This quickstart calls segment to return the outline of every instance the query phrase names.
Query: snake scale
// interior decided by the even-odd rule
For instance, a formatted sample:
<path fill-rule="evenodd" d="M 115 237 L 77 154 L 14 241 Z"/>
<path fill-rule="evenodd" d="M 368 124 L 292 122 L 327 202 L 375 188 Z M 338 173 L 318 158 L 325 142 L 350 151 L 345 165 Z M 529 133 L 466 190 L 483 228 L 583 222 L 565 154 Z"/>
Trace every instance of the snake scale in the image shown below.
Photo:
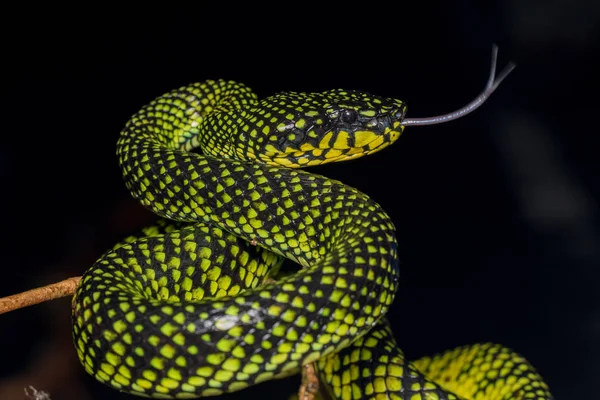
<path fill-rule="evenodd" d="M 127 122 L 118 140 L 117 155 L 126 185 L 134 197 L 163 219 L 107 250 L 83 276 L 73 299 L 73 339 L 78 356 L 85 370 L 97 380 L 125 393 L 154 398 L 197 398 L 237 391 L 258 383 L 295 374 L 313 362 L 326 395 L 338 399 L 552 399 L 545 381 L 523 357 L 502 346 L 489 343 L 466 346 L 409 363 L 395 342 L 385 315 L 394 299 L 399 280 L 398 249 L 394 225 L 384 210 L 369 196 L 338 181 L 304 171 L 302 167 L 352 159 L 375 153 L 395 142 L 406 126 L 454 119 L 477 108 L 504 78 L 495 79 L 495 48 L 490 79 L 484 93 L 466 107 L 450 115 L 427 119 L 405 119 L 406 105 L 401 101 L 350 90 L 332 90 L 316 93 L 280 93 L 261 100 L 245 85 L 224 79 L 186 85 L 152 100 Z M 282 273 L 284 258 L 301 266 L 295 271 Z"/>

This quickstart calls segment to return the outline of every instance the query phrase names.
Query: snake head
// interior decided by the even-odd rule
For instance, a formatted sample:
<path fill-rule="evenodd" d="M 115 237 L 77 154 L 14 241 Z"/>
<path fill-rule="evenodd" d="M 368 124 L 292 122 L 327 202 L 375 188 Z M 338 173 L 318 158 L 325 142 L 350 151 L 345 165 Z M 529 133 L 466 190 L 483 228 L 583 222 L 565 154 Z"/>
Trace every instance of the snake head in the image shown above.
<path fill-rule="evenodd" d="M 273 165 L 295 168 L 348 160 L 374 153 L 388 146 L 397 140 L 403 129 L 402 123 L 407 107 L 402 101 L 371 95 L 365 92 L 337 89 L 318 93 L 300 93 L 290 92 L 278 94 L 265 99 L 252 109 L 240 111 L 240 120 L 244 120 L 246 126 L 241 129 L 233 140 L 239 157 L 250 158 Z"/>

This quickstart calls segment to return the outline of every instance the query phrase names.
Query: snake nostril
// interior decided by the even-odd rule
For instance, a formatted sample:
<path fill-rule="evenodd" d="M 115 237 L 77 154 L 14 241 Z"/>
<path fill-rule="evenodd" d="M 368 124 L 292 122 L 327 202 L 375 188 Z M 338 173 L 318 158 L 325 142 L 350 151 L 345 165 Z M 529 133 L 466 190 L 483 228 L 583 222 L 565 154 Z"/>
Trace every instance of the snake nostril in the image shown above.
<path fill-rule="evenodd" d="M 405 115 L 405 109 L 403 108 L 401 108 L 393 112 L 393 119 L 396 120 L 403 120 Z"/>

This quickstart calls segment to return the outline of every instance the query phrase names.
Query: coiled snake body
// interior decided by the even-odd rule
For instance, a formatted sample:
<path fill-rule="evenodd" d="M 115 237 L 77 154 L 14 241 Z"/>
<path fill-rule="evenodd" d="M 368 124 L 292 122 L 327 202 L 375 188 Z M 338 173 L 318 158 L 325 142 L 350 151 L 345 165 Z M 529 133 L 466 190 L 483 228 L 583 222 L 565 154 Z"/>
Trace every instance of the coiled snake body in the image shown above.
<path fill-rule="evenodd" d="M 101 382 L 128 393 L 157 398 L 194 398 L 236 391 L 261 382 L 297 373 L 302 365 L 314 363 L 330 396 L 341 399 L 393 399 L 520 398 L 550 399 L 546 385 L 524 358 L 500 346 L 488 344 L 468 346 L 411 364 L 404 359 L 384 317 L 395 296 L 399 276 L 397 249 L 393 223 L 383 209 L 364 193 L 337 181 L 295 168 L 365 156 L 388 146 L 401 135 L 406 108 L 403 102 L 353 91 L 335 90 L 319 93 L 283 93 L 259 101 L 249 88 L 235 82 L 220 80 L 188 85 L 157 98 L 130 119 L 118 141 L 118 155 L 126 185 L 136 199 L 165 219 L 124 241 L 102 256 L 83 276 L 73 301 L 73 339 L 84 370 Z M 303 268 L 274 282 L 267 278 L 276 274 L 284 257 L 294 261 Z M 199 146 L 203 154 L 190 151 Z"/>

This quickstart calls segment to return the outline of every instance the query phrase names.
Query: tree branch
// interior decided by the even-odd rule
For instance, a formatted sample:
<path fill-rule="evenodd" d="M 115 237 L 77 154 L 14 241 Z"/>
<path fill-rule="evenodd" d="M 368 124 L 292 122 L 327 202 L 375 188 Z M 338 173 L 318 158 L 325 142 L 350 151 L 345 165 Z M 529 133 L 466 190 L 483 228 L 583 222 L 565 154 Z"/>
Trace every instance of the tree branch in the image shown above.
<path fill-rule="evenodd" d="M 81 277 L 73 277 L 62 281 L 45 286 L 2 298 L 0 298 L 0 314 L 8 312 L 40 303 L 68 296 L 74 294 Z"/>

